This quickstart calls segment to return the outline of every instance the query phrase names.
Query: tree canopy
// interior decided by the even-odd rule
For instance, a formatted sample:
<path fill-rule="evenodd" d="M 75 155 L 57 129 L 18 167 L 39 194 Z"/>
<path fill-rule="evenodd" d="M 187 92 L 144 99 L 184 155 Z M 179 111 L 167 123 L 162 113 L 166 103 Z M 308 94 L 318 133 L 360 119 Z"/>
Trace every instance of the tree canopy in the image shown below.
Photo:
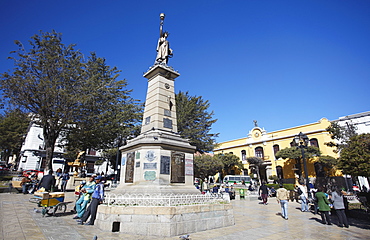
<path fill-rule="evenodd" d="M 213 156 L 205 154 L 201 154 L 203 155 L 195 156 L 194 161 L 194 176 L 202 179 L 206 179 L 209 176 L 213 176 L 219 171 L 223 168 L 223 163 L 220 158 L 214 158 Z"/>
<path fill-rule="evenodd" d="M 357 135 L 356 130 L 356 126 L 355 126 L 350 122 L 346 122 L 346 126 L 342 126 L 340 125 L 336 122 L 332 122 L 331 124 L 326 130 L 330 133 L 331 137 L 334 141 L 328 142 L 324 144 L 330 147 L 334 147 L 337 149 L 333 151 L 339 153 L 343 147 L 346 146 L 351 137 L 355 136 Z"/>
<path fill-rule="evenodd" d="M 86 64 L 88 70 L 88 74 L 92 76 L 88 78 L 88 85 L 98 91 L 86 92 L 83 105 L 80 109 L 80 115 L 75 116 L 71 125 L 67 126 L 68 131 L 65 131 L 65 137 L 68 147 L 72 149 L 78 149 L 82 150 L 91 149 L 106 149 L 113 148 L 118 146 L 118 138 L 127 138 L 137 136 L 140 131 L 140 125 L 138 125 L 142 117 L 142 108 L 138 105 L 136 101 L 129 97 L 129 91 L 125 89 L 127 85 L 126 80 L 113 85 L 109 85 L 113 77 L 117 72 L 116 68 L 111 69 L 105 64 L 105 60 L 101 58 L 97 58 L 93 52 Z"/>
<path fill-rule="evenodd" d="M 276 158 L 291 159 L 298 159 L 302 158 L 302 154 L 301 149 L 300 149 L 296 147 L 289 147 L 291 148 L 286 148 L 282 149 L 276 153 Z M 322 155 L 319 149 L 319 148 L 312 146 L 308 146 L 308 147 L 304 149 L 306 158 L 310 158 Z"/>
<path fill-rule="evenodd" d="M 135 124 L 136 116 L 132 114 L 132 118 L 123 118 L 119 112 L 123 110 L 128 111 L 127 116 L 136 111 L 137 104 L 129 97 L 130 91 L 125 89 L 127 84 L 125 80 L 118 80 L 119 69 L 107 66 L 104 59 L 98 57 L 93 53 L 85 60 L 84 55 L 75 49 L 75 45 L 64 45 L 60 34 L 54 31 L 50 33 L 45 32 L 32 36 L 30 42 L 31 48 L 28 52 L 20 41 L 15 41 L 19 48 L 15 53 L 16 57 L 11 57 L 14 61 L 15 67 L 13 71 L 2 74 L 0 83 L 4 94 L 11 103 L 35 115 L 35 120 L 43 129 L 46 153 L 47 169 L 51 169 L 51 161 L 56 140 L 64 130 L 69 134 L 70 144 L 77 142 L 83 147 L 100 147 L 103 141 L 112 142 L 119 134 L 119 127 L 124 128 L 131 124 Z M 79 137 L 71 137 L 73 134 Z"/>
<path fill-rule="evenodd" d="M 239 169 L 243 169 L 243 165 L 239 157 L 231 153 L 228 153 L 224 154 L 220 153 L 215 155 L 214 154 L 214 158 L 221 160 L 225 174 L 230 174 L 232 170 L 236 167 Z"/>
<path fill-rule="evenodd" d="M 296 161 L 296 167 L 299 169 L 295 172 L 299 175 L 299 178 L 303 178 L 301 163 L 302 165 L 302 151 L 300 148 L 296 147 L 289 147 L 291 148 L 286 148 L 282 149 L 276 153 L 276 158 L 291 159 L 295 159 Z M 312 146 L 308 146 L 304 148 L 303 149 L 305 155 L 305 159 L 309 159 L 315 157 L 319 157 L 321 154 L 319 148 Z"/>
<path fill-rule="evenodd" d="M 363 176 L 370 177 L 370 134 L 368 133 L 354 136 L 350 138 L 346 145 L 342 147 L 338 164 L 338 168 L 342 170 L 344 174 L 349 174 L 355 176 Z"/>
<path fill-rule="evenodd" d="M 331 156 L 325 155 L 321 155 L 318 159 L 318 163 L 322 164 L 322 166 L 327 168 L 328 170 L 334 168 L 335 168 L 338 163 L 338 159 Z"/>
<path fill-rule="evenodd" d="M 248 162 L 248 163 L 255 166 L 257 171 L 256 170 L 257 174 L 259 183 L 261 184 L 261 181 L 259 169 L 260 167 L 263 163 L 264 162 L 263 159 L 262 159 L 258 157 L 249 157 L 246 159 Z"/>
<path fill-rule="evenodd" d="M 195 156 L 194 161 L 194 176 L 203 179 L 207 178 L 209 176 L 213 176 L 222 170 L 222 174 L 230 174 L 233 169 L 237 168 L 242 169 L 243 165 L 239 158 L 235 155 L 230 153 L 223 154 L 222 153 L 211 156 L 207 154 L 203 154 L 198 156 Z"/>
<path fill-rule="evenodd" d="M 196 146 L 196 150 L 201 153 L 213 151 L 216 144 L 215 138 L 218 136 L 218 133 L 210 133 L 212 126 L 218 119 L 213 119 L 214 112 L 207 112 L 210 105 L 208 101 L 203 100 L 202 97 L 189 96 L 188 92 L 184 93 L 180 91 L 176 96 L 176 105 L 178 129 L 179 134 L 184 138 L 190 139 L 190 145 Z"/>
<path fill-rule="evenodd" d="M 258 166 L 261 166 L 263 164 L 263 160 L 261 158 L 257 157 L 249 157 L 246 159 L 250 165 L 251 164 Z"/>
<path fill-rule="evenodd" d="M 13 109 L 13 110 L 5 112 L 5 115 L 0 115 L 0 148 L 2 152 L 2 161 L 7 161 L 9 156 L 14 154 L 18 156 L 22 146 L 22 143 L 27 132 L 28 127 L 30 122 L 29 116 L 18 109 Z"/>

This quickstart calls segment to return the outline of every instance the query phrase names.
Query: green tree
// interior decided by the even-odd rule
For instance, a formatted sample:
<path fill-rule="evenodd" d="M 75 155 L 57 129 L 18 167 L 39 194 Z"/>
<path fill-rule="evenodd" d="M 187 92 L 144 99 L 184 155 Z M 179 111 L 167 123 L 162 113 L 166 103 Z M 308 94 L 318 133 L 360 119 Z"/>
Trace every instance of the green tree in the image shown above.
<path fill-rule="evenodd" d="M 330 188 L 336 183 L 330 178 L 331 174 L 335 173 L 335 172 L 337 168 L 338 159 L 335 158 L 331 156 L 325 155 L 323 155 L 318 157 L 317 162 L 314 164 L 320 164 L 317 166 L 315 166 L 316 174 L 316 184 L 323 186 L 327 186 L 325 187 Z"/>
<path fill-rule="evenodd" d="M 264 160 L 258 157 L 249 157 L 245 160 L 247 160 L 249 164 L 253 165 L 257 168 L 256 169 L 258 180 L 258 181 L 261 185 L 260 170 L 260 165 L 261 167 L 264 161 L 262 161 Z"/>
<path fill-rule="evenodd" d="M 243 165 L 239 157 L 233 154 L 229 153 L 223 154 L 222 153 L 214 155 L 214 157 L 218 162 L 219 160 L 222 162 L 223 166 L 223 170 L 226 175 L 231 173 L 232 170 L 235 170 L 235 168 L 242 169 L 243 169 Z"/>
<path fill-rule="evenodd" d="M 220 134 L 218 133 L 210 133 L 212 125 L 218 119 L 212 119 L 214 114 L 213 111 L 208 113 L 208 109 L 210 105 L 208 101 L 204 101 L 201 97 L 189 96 L 188 92 L 184 93 L 180 91 L 176 96 L 176 104 L 178 131 L 181 136 L 190 140 L 190 145 L 196 146 L 196 150 L 201 153 L 208 152 L 212 151 L 216 144 L 215 138 Z"/>
<path fill-rule="evenodd" d="M 20 48 L 15 52 L 17 57 L 12 57 L 16 66 L 13 72 L 7 72 L 2 75 L 0 83 L 4 94 L 12 104 L 19 106 L 34 114 L 38 118 L 34 119 L 43 129 L 46 153 L 47 169 L 52 169 L 51 161 L 56 141 L 63 131 L 74 129 L 84 129 L 83 124 L 92 124 L 91 119 L 99 120 L 99 127 L 110 125 L 110 121 L 101 120 L 100 113 L 105 117 L 118 112 L 116 108 L 122 109 L 122 105 L 132 101 L 127 97 L 128 92 L 122 89 L 126 86 L 126 80 L 117 80 L 119 71 L 106 65 L 104 60 L 96 57 L 94 53 L 85 61 L 82 53 L 74 49 L 75 45 L 66 46 L 62 43 L 61 34 L 54 31 L 50 33 L 41 32 L 37 35 L 32 36 L 30 41 L 31 49 L 27 52 L 20 41 L 15 42 Z M 96 139 L 102 136 L 101 132 L 93 133 L 95 126 L 90 126 L 90 136 L 96 134 Z M 82 132 L 79 137 L 83 138 L 87 131 Z M 91 146 L 100 144 L 94 142 Z M 96 109 L 105 109 L 102 112 Z M 107 127 L 102 130 L 107 131 Z"/>
<path fill-rule="evenodd" d="M 329 170 L 335 168 L 338 163 L 338 159 L 328 155 L 323 155 L 319 157 L 317 161 L 318 163 L 322 164 L 323 167 L 327 168 L 327 170 Z"/>
<path fill-rule="evenodd" d="M 22 143 L 27 132 L 28 127 L 30 122 L 30 119 L 27 114 L 24 113 L 18 109 L 13 110 L 5 112 L 5 115 L 0 115 L 0 148 L 2 152 L 2 161 L 8 161 L 9 156 L 14 155 L 18 158 L 22 145 Z"/>
<path fill-rule="evenodd" d="M 127 86 L 126 81 L 119 81 L 114 85 L 109 85 L 112 80 L 116 78 L 117 71 L 116 67 L 111 69 L 105 64 L 105 60 L 101 58 L 97 58 L 93 52 L 86 64 L 87 72 L 89 76 L 83 105 L 80 109 L 80 115 L 77 115 L 73 121 L 73 124 L 70 124 L 65 132 L 66 146 L 70 149 L 77 149 L 85 151 L 89 149 L 103 149 L 116 148 L 120 139 L 134 137 L 138 135 L 140 131 L 140 124 L 142 117 L 142 107 L 134 100 L 129 96 L 130 90 L 124 90 Z M 90 91 L 90 88 L 97 89 L 94 93 Z"/>
<path fill-rule="evenodd" d="M 370 133 L 358 135 L 351 137 L 347 143 L 342 149 L 340 153 L 339 161 L 337 167 L 343 171 L 343 173 L 352 175 L 353 176 L 363 176 L 370 177 Z"/>
<path fill-rule="evenodd" d="M 304 180 L 303 179 L 302 172 L 302 152 L 300 148 L 294 147 L 289 147 L 291 148 L 286 148 L 282 149 L 276 153 L 276 158 L 290 159 L 293 160 L 293 158 L 296 162 L 296 166 L 299 168 L 296 172 L 299 176 L 300 181 Z M 314 157 L 319 157 L 321 154 L 319 148 L 312 146 L 306 146 L 308 147 L 304 148 L 304 152 L 306 160 L 310 159 Z"/>
<path fill-rule="evenodd" d="M 286 148 L 282 149 L 276 153 L 276 158 L 291 159 L 298 159 L 302 158 L 302 156 L 301 149 L 296 147 L 289 147 L 291 148 Z M 304 149 L 305 153 L 305 158 L 309 159 L 310 158 L 322 155 L 319 149 L 319 148 L 312 146 L 308 146 L 308 147 Z"/>
<path fill-rule="evenodd" d="M 108 149 L 103 151 L 103 155 L 102 153 L 104 159 L 105 159 L 109 162 L 111 166 L 116 166 L 117 155 L 118 149 L 116 148 L 117 149 L 111 148 L 113 149 Z"/>
<path fill-rule="evenodd" d="M 209 176 L 213 176 L 223 168 L 223 163 L 220 158 L 216 158 L 210 155 L 202 154 L 203 155 L 195 156 L 194 161 L 194 176 L 197 177 L 201 179 L 205 179 Z"/>
<path fill-rule="evenodd" d="M 332 122 L 331 124 L 326 130 L 330 133 L 331 137 L 334 141 L 328 142 L 324 144 L 330 147 L 334 147 L 337 149 L 333 151 L 339 153 L 340 152 L 342 148 L 346 146 L 351 137 L 355 136 L 357 135 L 356 130 L 356 126 L 355 126 L 350 122 L 346 122 L 346 126 L 341 126 L 336 122 Z"/>

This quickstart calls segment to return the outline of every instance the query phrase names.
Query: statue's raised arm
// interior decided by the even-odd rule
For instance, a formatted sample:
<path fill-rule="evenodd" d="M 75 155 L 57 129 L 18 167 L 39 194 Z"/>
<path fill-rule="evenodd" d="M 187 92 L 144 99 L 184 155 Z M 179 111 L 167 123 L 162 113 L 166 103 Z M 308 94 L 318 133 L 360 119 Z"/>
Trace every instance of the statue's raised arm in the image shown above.
<path fill-rule="evenodd" d="M 165 31 L 164 33 L 163 30 L 163 24 L 165 16 L 164 12 L 163 14 L 162 12 L 160 15 L 160 35 L 159 37 L 156 52 L 157 50 L 157 55 L 156 59 L 155 64 L 162 64 L 167 65 L 168 61 L 168 57 L 169 58 L 173 56 L 172 51 L 169 46 L 169 42 L 167 40 L 169 33 Z"/>

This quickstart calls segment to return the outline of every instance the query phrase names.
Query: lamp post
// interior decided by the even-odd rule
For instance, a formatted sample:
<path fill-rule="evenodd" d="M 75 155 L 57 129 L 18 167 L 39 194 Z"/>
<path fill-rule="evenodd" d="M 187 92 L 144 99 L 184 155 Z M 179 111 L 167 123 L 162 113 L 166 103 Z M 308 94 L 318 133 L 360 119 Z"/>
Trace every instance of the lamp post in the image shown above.
<path fill-rule="evenodd" d="M 120 177 L 121 164 L 119 160 L 120 160 L 120 151 L 119 149 L 122 143 L 122 136 L 120 135 L 118 136 L 117 145 L 116 161 L 115 172 L 115 183 L 117 183 Z"/>
<path fill-rule="evenodd" d="M 308 194 L 310 189 L 309 187 L 309 183 L 308 174 L 307 165 L 304 153 L 304 148 L 308 148 L 307 147 L 309 140 L 309 138 L 304 134 L 301 131 L 299 134 L 294 137 L 294 141 L 297 147 L 301 149 L 302 158 L 304 167 L 305 177 L 307 189 Z"/>

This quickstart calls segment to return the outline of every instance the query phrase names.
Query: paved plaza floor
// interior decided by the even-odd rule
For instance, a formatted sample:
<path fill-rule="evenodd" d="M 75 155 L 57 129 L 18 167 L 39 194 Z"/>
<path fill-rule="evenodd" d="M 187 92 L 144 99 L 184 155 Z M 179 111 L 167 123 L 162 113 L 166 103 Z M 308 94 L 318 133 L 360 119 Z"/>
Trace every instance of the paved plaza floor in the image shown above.
<path fill-rule="evenodd" d="M 349 218 L 350 228 L 338 228 L 336 216 L 332 216 L 333 224 L 332 226 L 320 224 L 321 217 L 310 212 L 301 212 L 299 203 L 293 202 L 289 202 L 288 207 L 289 220 L 284 220 L 280 215 L 280 207 L 274 198 L 270 198 L 268 205 L 259 204 L 259 200 L 233 200 L 232 202 L 234 209 L 235 225 L 223 228 L 194 233 L 190 233 L 190 240 L 201 240 L 212 239 L 216 240 L 263 239 L 340 239 L 370 239 L 370 222 L 365 220 L 361 220 L 354 218 Z M 73 209 L 73 204 L 68 205 L 67 212 L 57 217 L 42 217 L 42 213 L 34 210 L 41 210 L 33 203 L 29 202 L 31 195 L 27 195 L 11 193 L 0 193 L 0 239 L 9 240 L 41 240 L 45 239 L 52 240 L 92 240 L 96 235 L 98 240 L 109 239 L 169 239 L 179 239 L 179 236 L 163 238 L 164 237 L 131 235 L 114 232 L 103 232 L 93 226 L 77 225 L 70 210 Z M 73 191 L 66 194 L 66 201 L 74 201 L 74 196 Z"/>

